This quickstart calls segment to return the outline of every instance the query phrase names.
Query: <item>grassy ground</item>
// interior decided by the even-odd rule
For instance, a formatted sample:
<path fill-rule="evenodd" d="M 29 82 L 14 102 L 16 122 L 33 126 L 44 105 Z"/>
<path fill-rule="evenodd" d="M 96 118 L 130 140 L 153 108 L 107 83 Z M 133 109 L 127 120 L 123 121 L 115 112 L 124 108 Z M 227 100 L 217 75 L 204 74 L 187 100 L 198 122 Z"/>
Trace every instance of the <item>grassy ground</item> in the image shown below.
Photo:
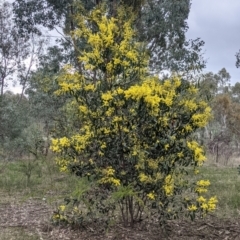
<path fill-rule="evenodd" d="M 240 217 L 240 175 L 236 167 L 224 167 L 203 167 L 201 171 L 202 178 L 210 180 L 211 184 L 209 191 L 212 195 L 216 195 L 219 201 L 218 205 L 218 209 L 217 209 L 216 214 L 219 218 L 234 217 Z"/>
<path fill-rule="evenodd" d="M 32 167 L 30 177 L 26 173 L 26 166 L 28 166 L 30 160 L 25 161 L 5 162 L 0 163 L 0 239 L 14 239 L 18 240 L 22 239 L 25 240 L 42 239 L 37 231 L 28 231 L 26 226 L 34 226 L 37 228 L 37 225 L 45 224 L 47 228 L 51 225 L 50 219 L 53 212 L 64 198 L 76 189 L 78 182 L 76 177 L 72 176 L 68 176 L 60 174 L 53 161 L 49 160 L 44 160 L 34 161 L 35 166 Z M 37 215 L 37 222 L 35 226 L 33 215 Z"/>
<path fill-rule="evenodd" d="M 61 203 L 64 198 L 77 189 L 78 185 L 78 180 L 76 177 L 62 174 L 61 175 L 52 160 L 40 160 L 35 163 L 27 161 L 4 162 L 0 162 L 0 239 L 28 240 L 43 239 L 99 239 L 96 237 L 79 237 L 77 230 L 66 233 L 67 230 L 52 226 L 50 220 L 53 211 Z M 219 201 L 218 208 L 215 213 L 216 218 L 218 222 L 225 221 L 229 221 L 229 219 L 240 219 L 240 177 L 237 167 L 226 167 L 206 166 L 201 169 L 200 176 L 203 179 L 209 179 L 211 183 L 209 191 L 211 195 L 216 195 Z M 124 236 L 129 230 L 124 229 L 124 235 L 121 231 L 118 237 L 115 236 L 115 239 L 125 239 Z M 138 239 L 156 239 L 151 236 L 145 236 L 142 238 L 138 237 Z M 184 238 L 187 239 L 202 239 L 197 237 L 195 238 Z M 128 239 L 135 239 L 135 237 L 130 238 L 128 233 Z M 140 234 L 137 231 L 134 236 Z M 141 232 L 142 236 L 145 233 Z"/>

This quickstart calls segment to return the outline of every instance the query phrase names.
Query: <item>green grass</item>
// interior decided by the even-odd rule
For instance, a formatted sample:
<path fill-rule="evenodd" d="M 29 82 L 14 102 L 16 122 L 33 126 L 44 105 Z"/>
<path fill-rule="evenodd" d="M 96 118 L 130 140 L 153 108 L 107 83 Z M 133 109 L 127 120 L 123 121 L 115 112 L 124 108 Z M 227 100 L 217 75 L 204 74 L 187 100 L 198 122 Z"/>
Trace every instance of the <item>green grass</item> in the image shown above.
<path fill-rule="evenodd" d="M 73 175 L 63 174 L 59 172 L 53 160 L 49 159 L 47 160 L 35 162 L 37 167 L 32 169 L 30 180 L 27 182 L 27 177 L 22 167 L 23 163 L 22 161 L 6 162 L 0 162 L 0 207 L 3 209 L 11 205 L 24 206 L 28 204 L 28 201 L 47 205 L 53 211 L 57 209 L 57 206 L 62 203 L 64 198 L 70 195 L 74 191 L 75 191 L 79 183 L 79 179 Z M 0 225 L 0 240 L 33 240 L 42 239 L 38 234 L 28 230 L 23 227 L 17 227 L 7 226 L 1 227 Z M 46 217 L 50 225 L 50 215 Z"/>
<path fill-rule="evenodd" d="M 211 184 L 209 188 L 209 195 L 217 196 L 218 200 L 218 208 L 216 211 L 216 215 L 221 218 L 222 217 L 236 217 L 240 215 L 240 176 L 236 167 L 203 167 L 200 172 L 200 176 L 202 179 L 206 179 L 210 180 Z"/>
<path fill-rule="evenodd" d="M 72 175 L 64 174 L 60 174 L 55 164 L 52 160 L 48 160 L 44 161 L 39 161 L 37 167 L 33 169 L 29 181 L 22 167 L 23 163 L 22 161 L 18 161 L 6 163 L 0 163 L 0 192 L 4 192 L 9 196 L 15 195 L 14 196 L 18 195 L 22 200 L 27 199 L 30 197 L 39 198 L 45 198 L 51 202 L 56 199 L 60 199 L 75 190 L 78 183 L 78 178 Z M 39 172 L 39 166 L 41 169 L 41 175 Z"/>

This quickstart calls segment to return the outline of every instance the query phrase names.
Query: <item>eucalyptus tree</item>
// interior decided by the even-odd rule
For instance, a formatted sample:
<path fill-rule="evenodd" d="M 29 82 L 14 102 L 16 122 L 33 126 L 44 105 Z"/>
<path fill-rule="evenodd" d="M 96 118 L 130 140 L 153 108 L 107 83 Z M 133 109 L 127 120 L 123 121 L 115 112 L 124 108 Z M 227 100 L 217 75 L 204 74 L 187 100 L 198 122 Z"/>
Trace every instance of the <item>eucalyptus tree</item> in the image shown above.
<path fill-rule="evenodd" d="M 236 53 L 235 57 L 236 55 L 236 67 L 239 68 L 240 66 L 240 50 Z"/>
<path fill-rule="evenodd" d="M 25 34 L 19 34 L 19 27 L 14 20 L 12 4 L 7 1 L 0 2 L 0 136 L 1 148 L 6 152 L 11 151 L 13 152 L 19 149 L 19 140 L 17 144 L 16 140 L 21 138 L 21 136 L 25 128 L 28 127 L 30 122 L 33 121 L 30 111 L 29 101 L 24 94 L 24 92 L 27 87 L 29 79 L 34 67 L 36 67 L 38 56 L 42 51 L 45 41 L 43 38 L 36 38 L 35 33 Z M 6 90 L 8 87 L 17 83 L 22 87 L 21 94 L 14 94 Z"/>
<path fill-rule="evenodd" d="M 13 17 L 12 8 L 10 3 L 4 1 L 4 2 L 0 4 L 0 95 L 3 96 L 4 90 L 5 88 L 13 78 L 15 73 L 20 69 L 21 69 L 24 62 L 27 58 L 29 54 L 29 41 L 28 43 L 29 36 L 19 36 L 17 27 L 13 21 Z"/>
<path fill-rule="evenodd" d="M 138 33 L 136 37 L 138 41 L 146 42 L 150 57 L 150 66 L 153 71 L 171 70 L 169 71 L 191 73 L 200 71 L 206 66 L 202 56 L 201 49 L 204 43 L 201 39 L 190 40 L 186 40 L 185 34 L 188 29 L 187 20 L 191 6 L 191 0 L 185 0 L 180 1 L 170 0 L 109 0 L 105 1 L 101 0 L 63 0 L 59 1 L 49 0 L 40 0 L 36 2 L 35 0 L 15 0 L 14 5 L 15 20 L 20 29 L 19 33 L 24 34 L 33 32 L 41 35 L 41 25 L 51 30 L 61 28 L 64 33 L 68 34 L 76 28 L 76 23 L 73 17 L 78 14 L 78 5 L 81 4 L 86 11 L 92 10 L 95 6 L 104 2 L 108 5 L 108 15 L 114 15 L 119 4 L 124 4 L 132 7 L 133 12 L 136 16 L 135 27 Z M 78 43 L 77 48 L 72 47 L 73 51 L 86 49 L 86 45 L 82 43 Z M 70 41 L 65 34 L 65 44 L 71 42 L 72 46 L 77 44 Z"/>

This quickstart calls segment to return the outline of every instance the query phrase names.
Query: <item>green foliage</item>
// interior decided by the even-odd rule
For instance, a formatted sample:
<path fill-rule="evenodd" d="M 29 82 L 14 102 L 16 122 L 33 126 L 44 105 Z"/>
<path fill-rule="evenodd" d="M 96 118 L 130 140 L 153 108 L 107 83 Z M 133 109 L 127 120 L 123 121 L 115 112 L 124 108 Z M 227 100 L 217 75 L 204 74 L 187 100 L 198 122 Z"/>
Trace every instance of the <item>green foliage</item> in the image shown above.
<path fill-rule="evenodd" d="M 150 55 L 149 65 L 153 71 L 169 70 L 175 72 L 185 72 L 185 74 L 201 71 L 205 66 L 205 62 L 203 59 L 201 52 L 204 43 L 201 39 L 190 40 L 186 40 L 185 34 L 188 29 L 187 20 L 191 5 L 191 0 L 185 0 L 180 1 L 170 0 L 166 1 L 160 0 L 125 0 L 121 1 L 115 0 L 97 0 L 99 1 L 77 0 L 65 1 L 39 0 L 37 3 L 33 0 L 16 0 L 14 3 L 15 18 L 21 33 L 25 34 L 31 32 L 41 34 L 40 25 L 53 29 L 53 28 L 62 24 L 62 18 L 65 22 L 63 30 L 66 34 L 70 34 L 74 30 L 78 28 L 77 23 L 73 20 L 73 16 L 81 15 L 82 13 L 77 6 L 81 4 L 86 12 L 90 13 L 93 9 L 103 3 L 107 5 L 107 15 L 115 17 L 117 13 L 117 7 L 124 5 L 131 8 L 131 14 L 135 14 L 136 18 L 134 22 L 134 26 L 138 33 L 137 36 L 138 41 L 146 43 L 148 52 Z M 72 48 L 75 61 L 75 67 L 78 67 L 77 59 L 79 51 L 83 51 L 88 46 L 83 42 L 72 39 L 74 44 Z M 65 46 L 69 45 L 70 40 L 65 36 Z"/>
<path fill-rule="evenodd" d="M 239 151 L 238 147 L 239 143 L 239 111 L 240 107 L 239 102 L 239 85 L 237 82 L 234 86 L 230 86 L 229 82 L 231 77 L 224 67 L 217 74 L 209 73 L 205 74 L 203 79 L 200 83 L 200 89 L 201 95 L 207 99 L 213 110 L 213 116 L 212 120 L 205 129 L 201 137 L 204 142 L 208 145 L 209 151 L 215 158 L 216 163 L 220 163 L 227 164 L 231 158 L 233 158 Z"/>
<path fill-rule="evenodd" d="M 36 159 L 40 157 L 42 155 L 44 147 L 44 138 L 43 131 L 41 131 L 42 128 L 40 124 L 32 124 L 24 129 L 23 130 L 21 136 L 15 140 L 16 143 L 14 144 L 18 145 L 18 149 L 23 153 L 21 154 L 31 155 Z"/>
<path fill-rule="evenodd" d="M 117 214 L 118 209 L 124 225 L 133 226 L 135 222 L 142 220 L 144 215 L 156 218 L 161 225 L 169 218 L 175 218 L 184 212 L 193 218 L 197 214 L 203 215 L 215 209 L 217 201 L 215 197 L 207 198 L 203 196 L 210 184 L 208 180 L 193 181 L 186 177 L 190 166 L 197 174 L 197 168 L 202 165 L 205 160 L 204 152 L 201 146 L 193 139 L 192 135 L 196 130 L 205 126 L 211 117 L 211 111 L 206 102 L 202 101 L 196 88 L 188 82 L 176 76 L 163 81 L 156 76 L 151 76 L 147 70 L 148 63 L 145 45 L 137 41 L 133 29 L 134 18 L 129 18 L 129 8 L 119 7 L 115 17 L 107 17 L 105 7 L 101 6 L 90 13 L 77 16 L 75 20 L 77 25 L 76 30 L 72 32 L 72 39 L 86 42 L 88 46 L 78 57 L 82 71 L 78 72 L 71 66 L 66 66 L 58 79 L 59 88 L 55 93 L 59 95 L 67 95 L 71 100 L 66 106 L 70 116 L 78 117 L 79 127 L 66 132 L 61 131 L 62 137 L 52 139 L 52 150 L 60 155 L 57 159 L 61 171 L 67 171 L 77 169 L 79 175 L 88 179 L 93 184 L 89 191 L 85 192 L 80 199 L 84 204 L 90 204 L 85 215 L 80 209 L 79 217 L 83 217 L 95 211 L 95 215 L 107 209 Z M 119 207 L 112 209 L 112 202 Z M 67 221 L 72 222 L 72 218 L 64 218 Z M 94 200 L 92 205 L 90 199 Z"/>
<path fill-rule="evenodd" d="M 12 7 L 10 3 L 3 1 L 0 5 L 1 10 L 0 15 L 1 26 L 0 27 L 0 56 L 1 58 L 0 71 L 0 130 L 1 128 L 0 139 L 1 149 L 4 153 L 4 158 L 9 158 L 15 155 L 20 156 L 24 153 L 19 145 L 24 145 L 22 136 L 25 128 L 27 128 L 32 120 L 29 112 L 30 108 L 28 100 L 23 93 L 27 83 L 28 77 L 30 74 L 33 63 L 36 58 L 37 53 L 39 53 L 42 46 L 41 40 L 37 41 L 32 36 L 18 36 L 18 29 L 13 19 Z M 22 86 L 22 94 L 14 94 L 4 89 L 12 83 L 16 84 L 17 79 Z M 26 59 L 29 59 L 29 65 L 26 67 Z M 37 47 L 37 42 L 40 44 Z M 29 41 L 30 37 L 32 41 Z"/>
<path fill-rule="evenodd" d="M 40 178 L 41 174 L 41 168 L 40 164 L 38 160 L 40 160 L 43 158 L 44 146 L 45 142 L 43 137 L 43 133 L 40 131 L 41 127 L 39 125 L 33 124 L 23 129 L 23 130 L 20 136 L 12 141 L 12 142 L 11 146 L 21 153 L 21 157 L 22 159 L 21 163 L 20 170 L 26 177 L 26 184 L 29 185 L 30 183 L 30 179 L 34 171 L 35 172 L 37 173 Z"/>
<path fill-rule="evenodd" d="M 235 56 L 236 56 L 236 67 L 239 68 L 240 66 L 240 51 L 238 51 Z"/>
<path fill-rule="evenodd" d="M 1 137 L 0 139 L 1 147 L 4 153 L 5 157 L 12 155 L 17 154 L 22 154 L 18 150 L 18 146 L 15 141 L 20 137 L 23 131 L 29 124 L 30 119 L 28 114 L 25 113 L 28 111 L 28 102 L 26 98 L 23 98 L 21 104 L 18 104 L 20 99 L 20 95 L 16 94 L 16 95 L 11 92 L 7 91 L 1 98 L 0 105 L 0 115 L 1 123 L 0 121 L 1 133 Z M 16 151 L 11 151 L 14 149 Z"/>
<path fill-rule="evenodd" d="M 116 222 L 116 216 L 115 212 L 116 208 L 116 203 L 109 193 L 108 189 L 101 189 L 95 184 L 91 182 L 86 178 L 81 178 L 78 182 L 77 188 L 73 193 L 73 197 L 66 197 L 64 200 L 64 204 L 60 205 L 55 213 L 52 217 L 53 223 L 61 223 L 70 224 L 83 227 L 93 222 L 100 224 L 103 229 L 105 229 L 110 226 L 112 222 Z"/>
<path fill-rule="evenodd" d="M 150 65 L 153 70 L 160 70 L 167 69 L 176 72 L 185 72 L 185 74 L 193 72 L 200 72 L 205 66 L 205 62 L 202 57 L 201 49 L 205 42 L 198 38 L 194 40 L 186 40 L 185 34 L 188 29 L 187 20 L 192 2 L 189 0 L 176 1 L 172 0 L 168 1 L 156 0 L 150 0 L 148 1 L 144 1 L 143 10 L 139 13 L 137 21 L 137 27 L 139 35 L 139 40 L 148 43 L 148 49 L 151 55 L 150 61 Z"/>
<path fill-rule="evenodd" d="M 227 93 L 230 81 L 230 74 L 225 70 L 227 69 L 223 68 L 216 74 L 209 72 L 203 75 L 202 79 L 198 82 L 199 88 L 203 97 L 211 104 L 212 100 L 220 93 Z"/>
<path fill-rule="evenodd" d="M 34 165 L 31 166 L 31 173 L 29 178 L 27 175 L 25 170 L 26 170 L 24 166 L 27 166 L 27 160 L 18 160 L 18 162 L 11 162 L 9 163 L 5 162 L 1 163 L 0 168 L 1 166 L 1 178 L 0 185 L 1 189 L 8 192 L 9 194 L 15 192 L 16 190 L 20 190 L 22 191 L 26 190 L 27 187 L 32 188 L 30 187 L 34 187 L 39 183 L 40 179 L 38 173 L 37 168 L 40 168 L 40 165 L 36 166 L 38 163 L 35 162 Z M 32 181 L 30 181 L 30 177 L 31 177 L 32 177 Z"/>
<path fill-rule="evenodd" d="M 7 1 L 1 1 L 0 6 L 0 19 L 1 23 L 0 28 L 0 56 L 1 60 L 0 67 L 0 94 L 2 97 L 6 86 L 14 79 L 13 75 L 17 73 L 21 75 L 25 69 L 25 60 L 29 57 L 30 49 L 29 36 L 18 36 L 18 29 L 13 19 L 13 15 L 12 8 L 11 4 Z"/>
<path fill-rule="evenodd" d="M 35 119 L 33 117 L 31 113 L 31 108 L 28 99 L 24 97 L 21 100 L 21 96 L 18 94 L 14 94 L 10 92 L 6 92 L 2 97 L 1 120 L 1 137 L 0 141 L 2 149 L 4 153 L 4 158 L 9 158 L 11 159 L 15 157 L 22 158 L 20 157 L 32 155 L 36 158 L 42 155 L 43 150 L 45 146 L 44 132 L 40 123 L 36 124 L 32 123 Z"/>

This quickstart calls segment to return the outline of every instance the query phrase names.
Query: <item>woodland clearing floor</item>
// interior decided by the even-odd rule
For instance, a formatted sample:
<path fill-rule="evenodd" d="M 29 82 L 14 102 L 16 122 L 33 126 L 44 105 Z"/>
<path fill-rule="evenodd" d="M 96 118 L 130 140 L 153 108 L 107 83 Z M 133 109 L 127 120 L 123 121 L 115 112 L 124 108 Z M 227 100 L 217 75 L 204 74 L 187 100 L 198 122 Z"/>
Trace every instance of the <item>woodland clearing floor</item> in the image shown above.
<path fill-rule="evenodd" d="M 55 226 L 51 224 L 52 208 L 41 199 L 31 199 L 31 198 L 25 201 L 18 202 L 10 198 L 8 202 L 0 202 L 0 240 L 43 240 L 53 240 L 62 239 L 66 240 L 70 239 L 73 240 L 77 239 L 88 240 L 103 240 L 107 239 L 124 240 L 138 240 L 183 239 L 183 240 L 208 239 L 232 240 L 233 239 L 240 240 L 240 219 L 218 219 L 213 216 L 193 222 L 187 221 L 170 221 L 167 226 L 168 231 L 166 235 L 163 234 L 158 226 L 150 225 L 146 224 L 138 225 L 134 228 L 124 228 L 118 225 L 112 228 L 106 233 L 101 232 L 101 227 L 89 227 L 85 230 L 79 229 L 72 229 L 68 227 Z"/>

